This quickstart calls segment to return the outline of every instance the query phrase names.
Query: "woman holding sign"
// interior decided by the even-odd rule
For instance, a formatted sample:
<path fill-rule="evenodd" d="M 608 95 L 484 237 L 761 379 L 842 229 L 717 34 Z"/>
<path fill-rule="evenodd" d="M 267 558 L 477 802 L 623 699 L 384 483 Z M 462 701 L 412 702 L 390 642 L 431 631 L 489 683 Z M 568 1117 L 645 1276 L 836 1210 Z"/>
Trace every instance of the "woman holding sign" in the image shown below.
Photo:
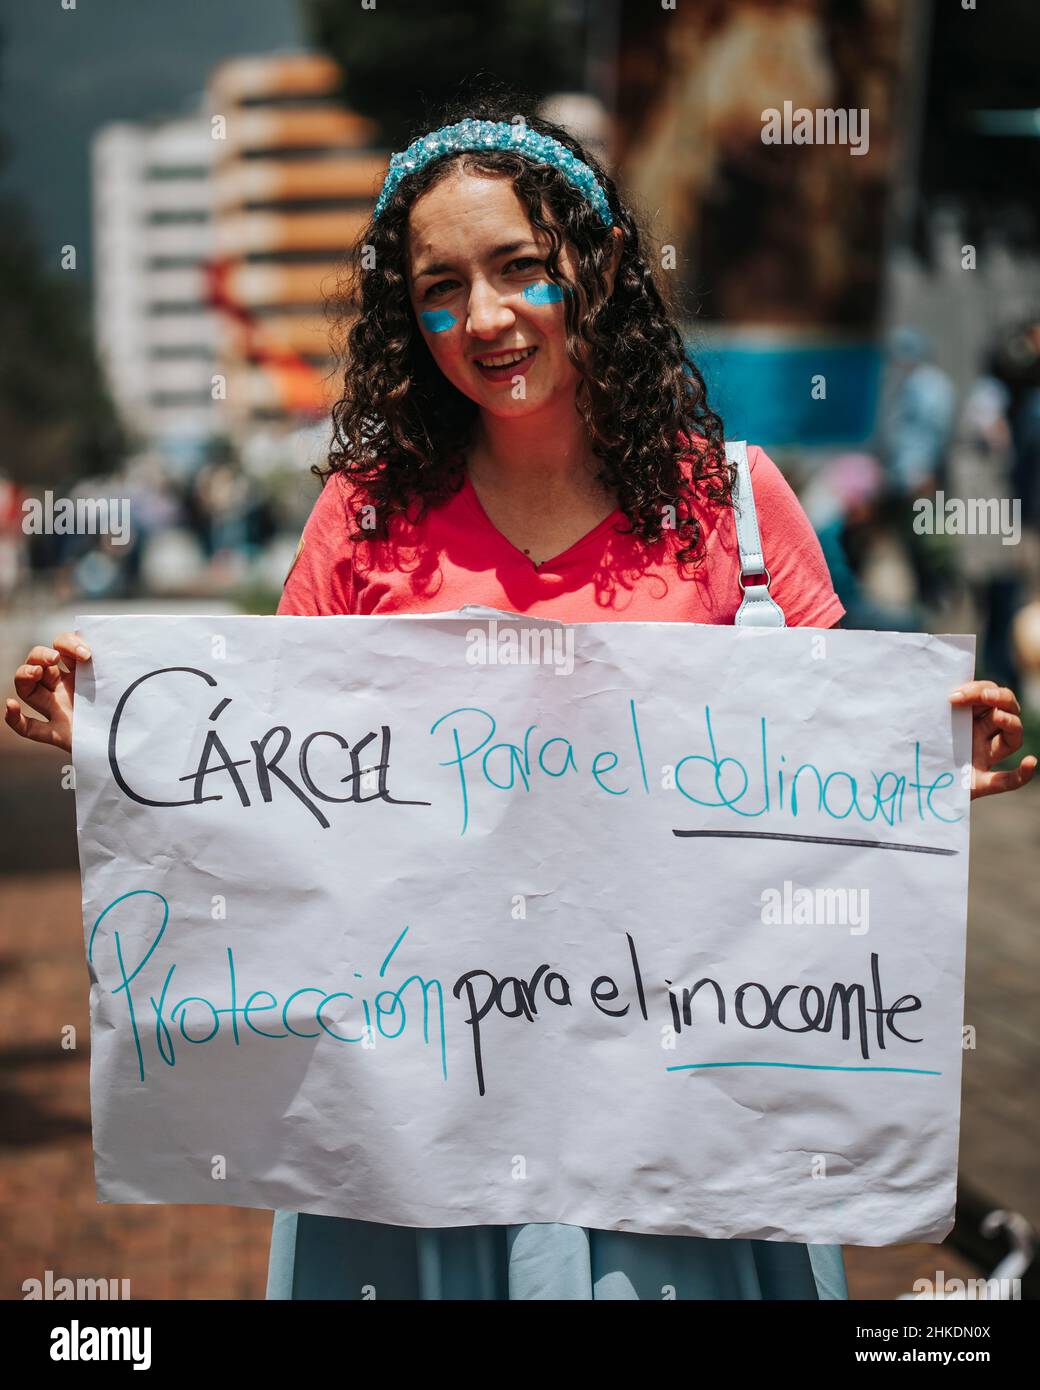
<path fill-rule="evenodd" d="M 832 627 L 843 615 L 813 530 L 781 473 L 760 449 L 725 451 L 722 426 L 652 276 L 634 218 L 597 162 L 560 127 L 487 104 L 419 138 L 395 158 L 355 257 L 358 317 L 349 334 L 349 362 L 325 484 L 305 528 L 277 611 L 291 615 L 380 614 L 451 611 L 470 603 L 570 622 L 613 620 Z M 275 1216 L 268 1286 L 273 1298 L 574 1299 L 846 1298 L 840 1247 L 631 1234 L 556 1224 L 419 1229 L 279 1211 Z M 72 633 L 32 650 L 16 674 L 16 691 L 44 720 L 29 720 L 10 700 L 6 720 L 16 732 L 69 749 L 74 666 L 91 655 Z M 1030 780 L 1037 760 L 1029 756 L 1013 771 L 990 770 L 1023 744 L 1014 693 L 976 680 L 950 698 L 975 710 L 975 796 L 1010 790 Z"/>

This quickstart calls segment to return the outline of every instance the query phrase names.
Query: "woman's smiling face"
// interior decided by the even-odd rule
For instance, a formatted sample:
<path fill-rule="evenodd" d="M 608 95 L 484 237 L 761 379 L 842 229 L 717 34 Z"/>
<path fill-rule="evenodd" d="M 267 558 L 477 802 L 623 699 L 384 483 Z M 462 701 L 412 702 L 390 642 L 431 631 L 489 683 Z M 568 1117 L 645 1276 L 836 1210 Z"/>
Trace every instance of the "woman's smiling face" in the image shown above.
<path fill-rule="evenodd" d="M 572 400 L 580 375 L 567 356 L 562 288 L 550 281 L 545 268 L 548 240 L 534 230 L 508 178 L 456 172 L 420 196 L 410 210 L 408 244 L 409 289 L 417 321 L 435 362 L 448 380 L 483 409 L 502 416 L 526 415 L 556 403 L 566 392 Z M 560 253 L 560 267 L 572 279 L 575 264 L 566 243 Z"/>

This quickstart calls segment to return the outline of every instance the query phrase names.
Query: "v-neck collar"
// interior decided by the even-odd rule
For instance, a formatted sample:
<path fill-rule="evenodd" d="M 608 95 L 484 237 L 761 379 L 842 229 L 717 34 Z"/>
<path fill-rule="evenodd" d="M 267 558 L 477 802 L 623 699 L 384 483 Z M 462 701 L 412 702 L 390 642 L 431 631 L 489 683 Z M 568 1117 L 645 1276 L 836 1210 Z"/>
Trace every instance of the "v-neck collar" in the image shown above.
<path fill-rule="evenodd" d="M 536 565 L 532 558 L 513 543 L 494 525 L 480 500 L 467 469 L 461 491 L 461 495 L 486 528 L 506 547 L 519 557 L 538 575 L 565 560 L 575 552 L 599 537 L 603 532 L 626 518 L 620 506 L 602 521 L 560 553 Z"/>

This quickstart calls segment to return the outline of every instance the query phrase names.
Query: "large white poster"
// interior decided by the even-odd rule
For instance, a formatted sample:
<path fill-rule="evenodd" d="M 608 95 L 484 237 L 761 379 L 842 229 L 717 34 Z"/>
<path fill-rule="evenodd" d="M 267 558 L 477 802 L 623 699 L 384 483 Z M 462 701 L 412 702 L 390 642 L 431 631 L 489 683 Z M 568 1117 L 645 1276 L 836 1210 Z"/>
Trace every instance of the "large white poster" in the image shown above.
<path fill-rule="evenodd" d="M 969 830 L 970 711 L 951 709 L 947 693 L 973 674 L 972 637 L 495 619 L 474 614 L 417 618 L 87 617 L 78 624 L 95 657 L 77 676 L 74 745 L 85 933 L 91 980 L 93 1126 L 98 1194 L 102 1201 L 216 1203 L 291 1209 L 412 1226 L 556 1222 L 639 1232 L 865 1244 L 942 1239 L 953 1223 L 957 1157 Z"/>

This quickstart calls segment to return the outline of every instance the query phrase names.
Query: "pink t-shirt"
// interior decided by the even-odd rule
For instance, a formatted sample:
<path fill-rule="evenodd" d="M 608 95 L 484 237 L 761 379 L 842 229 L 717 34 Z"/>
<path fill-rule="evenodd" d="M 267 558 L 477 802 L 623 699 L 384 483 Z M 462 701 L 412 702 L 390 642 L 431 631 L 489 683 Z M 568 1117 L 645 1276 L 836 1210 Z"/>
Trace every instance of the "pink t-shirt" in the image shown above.
<path fill-rule="evenodd" d="M 677 569 L 673 555 L 680 544 L 672 531 L 651 546 L 635 535 L 618 534 L 613 528 L 628 523 L 620 509 L 560 554 L 537 566 L 490 522 L 468 477 L 459 491 L 416 523 L 395 516 L 387 541 L 350 541 L 353 484 L 338 473 L 328 479 L 308 520 L 277 611 L 284 615 L 384 614 L 447 611 L 472 603 L 571 622 L 614 620 L 731 624 L 741 599 L 738 552 L 733 509 L 703 502 L 697 510 L 703 527 L 704 559 L 700 567 Z M 772 595 L 785 611 L 788 626 L 832 627 L 846 611 L 834 591 L 819 542 L 792 489 L 769 457 L 758 446 L 749 448 L 752 483 Z"/>

